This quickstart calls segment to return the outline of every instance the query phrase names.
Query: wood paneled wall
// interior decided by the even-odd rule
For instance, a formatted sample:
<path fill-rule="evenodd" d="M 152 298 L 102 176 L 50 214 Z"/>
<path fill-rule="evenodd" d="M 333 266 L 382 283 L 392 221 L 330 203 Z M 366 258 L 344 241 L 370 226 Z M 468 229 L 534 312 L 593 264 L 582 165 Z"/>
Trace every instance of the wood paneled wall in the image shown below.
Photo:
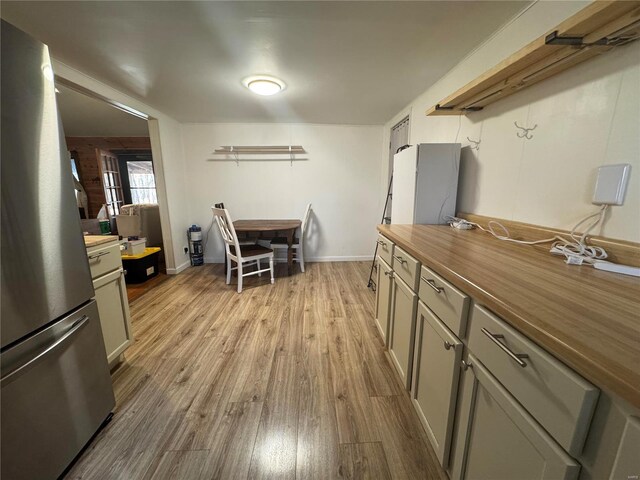
<path fill-rule="evenodd" d="M 88 218 L 96 218 L 99 210 L 106 200 L 102 181 L 99 174 L 99 166 L 95 151 L 96 148 L 112 151 L 133 150 L 151 150 L 150 137 L 66 137 L 67 149 L 75 154 L 80 179 L 88 198 Z"/>

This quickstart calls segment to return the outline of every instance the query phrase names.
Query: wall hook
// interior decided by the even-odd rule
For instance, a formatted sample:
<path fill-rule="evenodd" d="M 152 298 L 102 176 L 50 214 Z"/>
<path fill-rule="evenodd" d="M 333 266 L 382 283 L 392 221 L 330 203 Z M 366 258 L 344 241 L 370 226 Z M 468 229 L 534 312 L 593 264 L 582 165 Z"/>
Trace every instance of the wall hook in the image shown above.
<path fill-rule="evenodd" d="M 534 127 L 528 128 L 522 127 L 517 124 L 517 121 L 515 121 L 514 124 L 517 128 L 521 130 L 521 132 L 517 132 L 517 136 L 520 138 L 532 139 L 534 137 L 529 133 L 532 131 L 536 129 L 538 125 L 536 124 L 535 123 Z"/>
<path fill-rule="evenodd" d="M 469 142 L 473 144 L 473 146 L 468 147 L 472 150 L 479 150 L 479 146 L 481 142 L 481 140 L 476 141 L 471 139 L 468 136 L 466 137 Z"/>

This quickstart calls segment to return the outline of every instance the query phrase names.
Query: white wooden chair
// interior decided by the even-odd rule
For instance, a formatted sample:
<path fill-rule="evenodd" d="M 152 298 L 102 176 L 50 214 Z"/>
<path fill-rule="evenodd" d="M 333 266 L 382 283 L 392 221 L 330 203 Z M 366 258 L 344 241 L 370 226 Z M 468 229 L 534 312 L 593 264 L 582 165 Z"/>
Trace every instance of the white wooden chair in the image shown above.
<path fill-rule="evenodd" d="M 240 246 L 245 245 L 252 245 L 257 243 L 257 238 L 238 238 L 238 242 Z M 224 203 L 220 202 L 222 203 L 218 203 L 214 204 L 214 208 L 223 209 L 225 209 Z M 227 257 L 225 252 L 225 258 L 224 265 L 225 265 L 224 272 L 226 276 L 228 266 Z"/>
<path fill-rule="evenodd" d="M 273 249 L 256 244 L 246 245 L 240 245 L 231 219 L 228 210 L 212 207 L 213 215 L 222 237 L 225 243 L 227 268 L 226 271 L 226 284 L 230 284 L 232 270 L 237 270 L 238 281 L 237 292 L 241 294 L 243 281 L 243 277 L 249 276 L 257 274 L 259 277 L 264 272 L 270 271 L 272 285 L 274 281 Z M 257 270 L 246 273 L 242 272 L 246 264 L 255 264 Z M 269 268 L 262 269 L 260 263 L 262 259 L 269 259 Z M 232 262 L 236 263 L 236 267 L 232 267 Z"/>
<path fill-rule="evenodd" d="M 293 260 L 300 263 L 301 272 L 305 272 L 304 261 L 304 250 L 303 245 L 306 229 L 308 225 L 311 209 L 311 203 L 308 203 L 306 209 L 305 214 L 301 226 L 299 238 L 294 238 L 292 245 L 293 251 Z M 287 239 L 283 237 L 279 237 L 271 240 L 270 247 L 275 251 L 284 249 L 287 252 L 288 246 Z"/>

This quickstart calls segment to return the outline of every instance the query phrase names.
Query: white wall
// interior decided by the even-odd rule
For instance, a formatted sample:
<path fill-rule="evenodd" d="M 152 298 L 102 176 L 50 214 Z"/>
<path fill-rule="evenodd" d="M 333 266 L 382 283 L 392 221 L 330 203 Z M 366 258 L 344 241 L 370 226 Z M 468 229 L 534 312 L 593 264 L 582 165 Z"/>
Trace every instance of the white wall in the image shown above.
<path fill-rule="evenodd" d="M 204 231 L 212 222 L 211 205 L 222 201 L 234 219 L 246 218 L 301 218 L 307 203 L 312 203 L 313 211 L 306 243 L 305 258 L 311 260 L 362 260 L 372 258 L 377 225 L 381 214 L 380 177 L 380 155 L 383 130 L 381 126 L 352 126 L 297 124 L 184 124 L 182 128 L 187 170 L 188 199 L 191 222 L 202 225 Z M 307 150 L 306 161 L 276 161 L 261 160 L 247 161 L 219 161 L 221 157 L 212 154 L 213 150 L 222 145 L 291 145 L 301 145 Z M 212 229 L 205 251 L 205 262 L 222 261 L 222 243 L 219 233 Z"/>
<path fill-rule="evenodd" d="M 186 244 L 186 231 L 188 224 L 188 213 L 186 193 L 184 156 L 180 124 L 168 116 L 139 101 L 88 76 L 54 59 L 53 63 L 55 74 L 102 96 L 133 108 L 150 116 L 149 129 L 152 145 L 158 193 L 166 261 L 168 273 L 177 273 L 189 265 L 188 256 L 184 254 L 183 248 Z"/>
<path fill-rule="evenodd" d="M 426 117 L 424 111 L 535 38 L 543 34 L 590 2 L 537 2 L 460 63 L 445 76 L 394 117 L 385 127 L 385 144 L 391 126 L 407 114 L 411 114 L 410 143 L 460 141 L 463 145 L 458 210 L 560 228 L 571 228 L 576 221 L 597 208 L 590 204 L 597 167 L 602 164 L 629 163 L 633 165 L 625 206 L 613 208 L 601 235 L 640 242 L 640 42 L 634 43 L 591 60 L 465 117 Z M 517 139 L 514 121 L 521 125 L 538 125 L 531 140 Z M 470 149 L 467 137 L 482 141 L 478 152 Z M 388 165 L 383 161 L 382 174 L 386 179 Z"/>

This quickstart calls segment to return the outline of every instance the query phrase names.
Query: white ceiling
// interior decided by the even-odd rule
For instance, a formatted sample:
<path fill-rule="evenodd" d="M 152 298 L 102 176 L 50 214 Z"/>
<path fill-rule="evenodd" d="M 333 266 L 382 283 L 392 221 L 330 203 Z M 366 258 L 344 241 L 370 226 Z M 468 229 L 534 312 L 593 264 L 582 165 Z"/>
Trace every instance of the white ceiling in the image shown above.
<path fill-rule="evenodd" d="M 443 75 L 469 52 L 529 3 L 522 1 L 340 2 L 233 1 L 227 2 L 104 2 L 22 2 L 2 1 L 2 17 L 48 44 L 54 57 L 184 122 L 293 122 L 359 124 L 383 124 Z M 272 97 L 258 97 L 244 88 L 240 81 L 251 74 L 268 74 L 281 78 L 289 86 L 284 92 Z"/>
<path fill-rule="evenodd" d="M 95 136 L 114 137 L 149 137 L 147 121 L 122 111 L 101 100 L 94 99 L 88 96 L 65 87 L 61 85 L 57 85 L 59 92 L 56 96 L 65 134 L 67 136 L 91 137 Z"/>

